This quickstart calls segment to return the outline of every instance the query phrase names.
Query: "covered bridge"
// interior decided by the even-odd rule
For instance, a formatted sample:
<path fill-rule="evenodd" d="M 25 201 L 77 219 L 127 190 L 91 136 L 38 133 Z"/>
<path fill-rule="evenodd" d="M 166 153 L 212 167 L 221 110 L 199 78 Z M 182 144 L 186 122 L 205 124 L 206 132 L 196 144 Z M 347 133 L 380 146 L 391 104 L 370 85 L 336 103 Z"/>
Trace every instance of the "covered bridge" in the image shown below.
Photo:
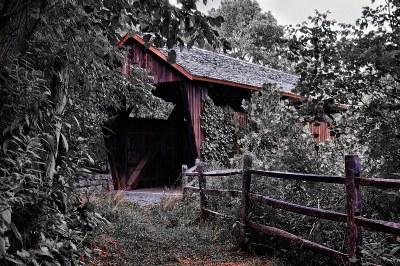
<path fill-rule="evenodd" d="M 119 189 L 132 189 L 146 187 L 175 185 L 181 169 L 182 164 L 193 165 L 196 158 L 200 158 L 200 146 L 205 137 L 201 127 L 202 100 L 207 94 L 216 105 L 232 107 L 235 112 L 236 121 L 243 124 L 246 120 L 246 116 L 241 107 L 242 100 L 250 97 L 251 93 L 260 89 L 264 83 L 273 83 L 279 85 L 288 97 L 300 98 L 290 92 L 296 81 L 297 77 L 280 71 L 195 47 L 189 50 L 177 51 L 176 63 L 170 65 L 167 61 L 167 50 L 145 45 L 144 41 L 137 35 L 133 36 L 126 35 L 117 45 L 130 47 L 125 66 L 127 71 L 133 63 L 148 70 L 154 78 L 155 90 L 152 94 L 176 105 L 167 120 L 130 118 L 128 113 L 119 113 L 118 117 L 110 125 L 115 134 L 106 139 L 106 145 L 109 151 L 109 159 L 115 187 Z M 311 130 L 320 131 L 320 139 L 330 138 L 325 125 Z"/>

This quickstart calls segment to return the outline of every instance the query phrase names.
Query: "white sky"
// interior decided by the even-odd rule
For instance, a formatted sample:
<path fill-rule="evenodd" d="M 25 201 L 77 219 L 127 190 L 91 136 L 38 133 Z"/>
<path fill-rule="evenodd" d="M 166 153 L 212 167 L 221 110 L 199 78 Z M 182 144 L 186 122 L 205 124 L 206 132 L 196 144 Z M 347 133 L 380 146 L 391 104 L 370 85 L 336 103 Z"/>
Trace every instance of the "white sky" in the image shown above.
<path fill-rule="evenodd" d="M 308 16 L 312 16 L 315 14 L 314 10 L 316 9 L 321 12 L 330 11 L 330 18 L 335 20 L 340 23 L 354 23 L 356 19 L 361 17 L 362 7 L 370 5 L 371 7 L 371 0 L 257 0 L 264 12 L 270 11 L 277 20 L 280 25 L 295 25 L 307 20 Z M 207 6 L 203 6 L 203 0 L 199 0 L 197 3 L 197 7 L 200 11 L 205 12 L 213 7 L 216 8 L 220 5 L 220 0 L 208 0 Z M 376 4 L 373 5 L 382 4 L 386 1 L 384 0 L 376 0 Z M 176 0 L 170 0 L 171 3 L 176 3 Z"/>

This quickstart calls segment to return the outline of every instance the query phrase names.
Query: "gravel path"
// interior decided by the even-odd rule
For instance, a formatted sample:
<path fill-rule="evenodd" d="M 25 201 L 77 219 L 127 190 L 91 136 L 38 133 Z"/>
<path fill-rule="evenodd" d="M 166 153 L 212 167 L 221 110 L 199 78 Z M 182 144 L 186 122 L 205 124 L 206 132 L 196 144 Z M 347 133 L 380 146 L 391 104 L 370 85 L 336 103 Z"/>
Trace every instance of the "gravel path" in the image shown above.
<path fill-rule="evenodd" d="M 127 191 L 123 192 L 124 198 L 125 199 L 136 202 L 142 205 L 150 205 L 160 203 L 163 199 L 178 198 L 182 198 L 182 192 L 180 188 L 147 188 L 143 189 L 139 189 L 131 191 Z"/>

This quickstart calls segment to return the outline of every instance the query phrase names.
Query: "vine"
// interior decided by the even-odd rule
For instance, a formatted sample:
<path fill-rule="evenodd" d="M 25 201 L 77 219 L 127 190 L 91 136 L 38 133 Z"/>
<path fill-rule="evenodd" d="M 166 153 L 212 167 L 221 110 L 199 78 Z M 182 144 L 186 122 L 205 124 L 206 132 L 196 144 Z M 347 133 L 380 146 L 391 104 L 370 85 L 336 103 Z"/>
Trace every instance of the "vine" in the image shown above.
<path fill-rule="evenodd" d="M 232 108 L 228 106 L 216 106 L 208 96 L 204 101 L 204 109 L 202 117 L 201 115 L 202 127 L 206 136 L 205 140 L 201 143 L 201 152 L 203 159 L 209 162 L 214 162 L 226 165 L 231 157 L 234 155 L 237 141 L 236 136 L 237 136 L 238 128 L 234 118 L 234 112 Z"/>

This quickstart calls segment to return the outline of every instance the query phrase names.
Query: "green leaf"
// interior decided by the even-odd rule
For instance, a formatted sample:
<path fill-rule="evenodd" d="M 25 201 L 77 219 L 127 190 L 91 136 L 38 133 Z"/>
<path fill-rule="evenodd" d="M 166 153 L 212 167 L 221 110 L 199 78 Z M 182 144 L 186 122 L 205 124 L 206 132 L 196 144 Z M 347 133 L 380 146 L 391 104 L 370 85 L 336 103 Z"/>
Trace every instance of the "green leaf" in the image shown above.
<path fill-rule="evenodd" d="M 6 260 L 11 262 L 15 264 L 16 265 L 26 265 L 23 261 L 13 258 L 12 258 L 8 256 L 7 255 Z"/>
<path fill-rule="evenodd" d="M 2 219 L 6 224 L 8 227 L 11 223 L 11 209 L 9 208 L 7 208 L 3 210 L 2 211 L 0 215 L 0 216 Z"/>
<path fill-rule="evenodd" d="M 3 237 L 0 237 L 0 256 L 2 256 L 6 254 L 6 245 L 5 241 Z"/>
<path fill-rule="evenodd" d="M 94 160 L 88 153 L 87 156 L 91 164 L 94 164 Z"/>
<path fill-rule="evenodd" d="M 23 249 L 21 251 L 17 251 L 17 255 L 22 258 L 28 258 L 30 257 L 30 253 Z"/>
<path fill-rule="evenodd" d="M 40 266 L 36 259 L 32 258 L 32 261 L 30 262 L 32 262 L 34 266 Z"/>
<path fill-rule="evenodd" d="M 7 148 L 9 140 L 8 139 L 4 141 L 2 146 L 4 154 L 7 155 Z"/>
<path fill-rule="evenodd" d="M 80 131 L 81 129 L 80 124 L 78 120 L 74 115 L 73 117 L 79 129 Z"/>
<path fill-rule="evenodd" d="M 63 133 L 61 133 L 62 143 L 65 150 L 68 151 L 69 149 L 69 147 L 67 139 Z"/>
<path fill-rule="evenodd" d="M 395 247 L 390 251 L 389 255 L 391 256 L 394 256 L 400 249 L 400 245 Z"/>
<path fill-rule="evenodd" d="M 29 126 L 30 122 L 29 124 L 29 118 L 28 114 L 25 114 L 25 120 L 27 125 Z"/>
<path fill-rule="evenodd" d="M 53 258 L 52 254 L 50 253 L 48 248 L 43 246 L 44 247 L 42 247 L 39 249 L 35 250 L 35 253 L 38 255 L 45 256 Z"/>
<path fill-rule="evenodd" d="M 69 243 L 71 247 L 75 252 L 77 249 L 76 245 L 71 241 L 69 242 L 71 243 Z"/>
<path fill-rule="evenodd" d="M 12 224 L 10 225 L 13 232 L 17 239 L 22 243 L 23 239 L 22 241 L 22 237 L 14 223 L 10 223 Z"/>

